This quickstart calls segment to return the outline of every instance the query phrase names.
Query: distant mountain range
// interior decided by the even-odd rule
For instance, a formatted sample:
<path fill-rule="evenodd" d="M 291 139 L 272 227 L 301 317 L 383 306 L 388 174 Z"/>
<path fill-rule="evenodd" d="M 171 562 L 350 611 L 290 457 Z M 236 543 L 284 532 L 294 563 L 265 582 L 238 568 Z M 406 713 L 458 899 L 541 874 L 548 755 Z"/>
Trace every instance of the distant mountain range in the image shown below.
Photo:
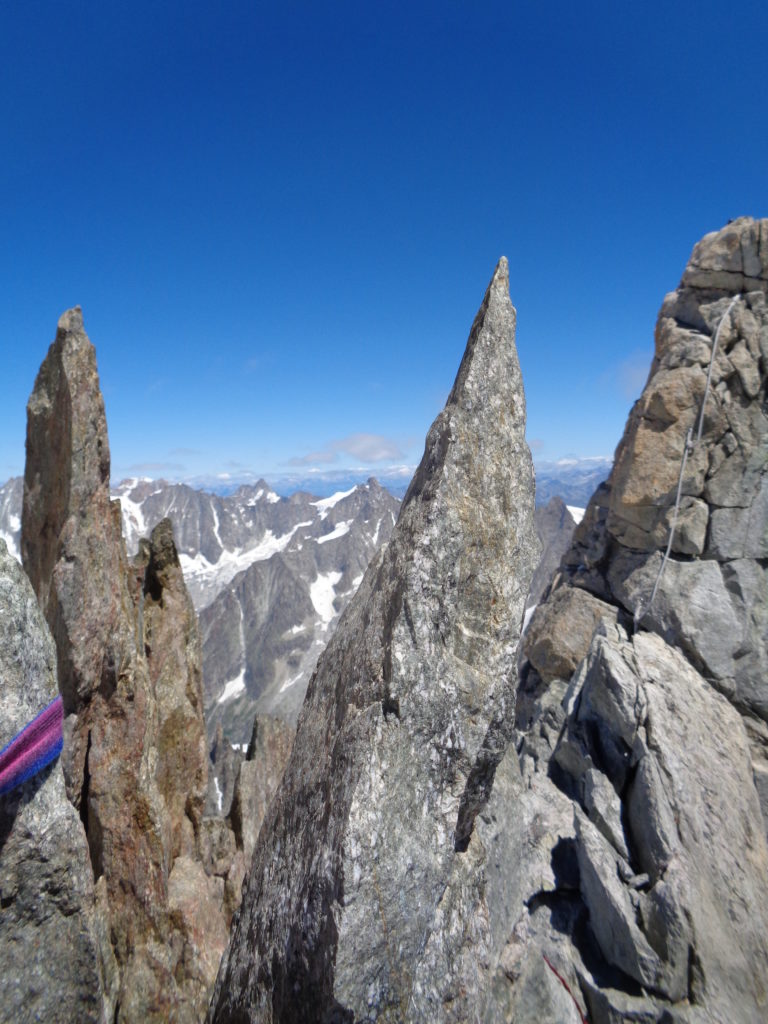
<path fill-rule="evenodd" d="M 356 590 L 373 554 L 389 537 L 399 511 L 399 498 L 373 478 L 363 482 L 336 476 L 337 482 L 348 485 L 325 497 L 299 490 L 281 497 L 264 479 L 222 495 L 160 480 L 131 478 L 113 487 L 112 494 L 121 504 L 124 533 L 129 554 L 136 553 L 139 543 L 163 517 L 170 517 L 187 586 L 199 617 L 202 642 L 206 721 L 211 737 L 220 723 L 231 742 L 247 743 L 255 713 L 263 712 L 293 722 L 301 705 L 310 675 L 341 613 Z M 611 468 L 607 460 L 590 459 L 544 464 L 536 471 L 539 505 L 556 495 L 569 505 L 576 518 L 590 494 Z M 536 520 L 544 549 L 541 576 L 533 601 L 538 601 L 574 525 L 559 501 L 556 511 L 542 509 Z M 23 479 L 17 476 L 0 487 L 0 535 L 19 559 Z"/>
<path fill-rule="evenodd" d="M 608 477 L 613 459 L 606 457 L 579 458 L 568 457 L 555 461 L 536 461 L 536 505 L 545 505 L 553 495 L 561 496 L 566 503 L 584 507 L 597 485 Z M 347 468 L 343 469 L 282 474 L 271 478 L 271 489 L 284 497 L 299 491 L 304 491 L 322 498 L 365 482 L 371 474 L 368 468 Z M 222 496 L 234 494 L 242 486 L 260 486 L 257 478 L 252 473 L 238 474 L 223 473 L 198 477 L 186 481 L 188 486 Z M 378 468 L 375 477 L 383 487 L 399 499 L 403 497 L 415 470 L 415 466 L 402 465 Z"/>
<path fill-rule="evenodd" d="M 122 482 L 112 493 L 121 502 L 128 552 L 136 551 L 140 538 L 165 516 L 171 519 L 187 586 L 199 615 L 202 644 L 206 722 L 211 736 L 220 722 L 231 741 L 245 743 L 250 737 L 254 714 L 261 711 L 292 721 L 299 710 L 312 671 L 337 619 L 357 587 L 376 548 L 388 539 L 399 510 L 399 501 L 373 479 L 322 499 L 302 491 L 280 498 L 263 479 L 224 497 L 177 484 L 135 479 Z"/>
<path fill-rule="evenodd" d="M 566 458 L 551 462 L 535 462 L 536 506 L 544 506 L 555 496 L 562 498 L 566 505 L 584 508 L 599 484 L 607 478 L 611 470 L 613 459 L 605 457 L 592 458 Z"/>

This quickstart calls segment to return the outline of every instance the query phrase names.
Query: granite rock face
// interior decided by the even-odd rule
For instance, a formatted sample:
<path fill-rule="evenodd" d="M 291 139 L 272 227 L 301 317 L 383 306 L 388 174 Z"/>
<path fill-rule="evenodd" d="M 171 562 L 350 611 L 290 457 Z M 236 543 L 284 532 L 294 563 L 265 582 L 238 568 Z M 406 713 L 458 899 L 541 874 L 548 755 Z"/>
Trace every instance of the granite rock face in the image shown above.
<path fill-rule="evenodd" d="M 568 684 L 555 679 L 539 699 L 531 724 L 501 764 L 477 840 L 490 845 L 488 889 L 503 893 L 507 901 L 488 901 L 501 940 L 494 972 L 497 1004 L 488 1011 L 487 1020 L 535 1019 L 548 1012 L 545 998 L 536 1000 L 536 1015 L 523 1015 L 532 979 L 544 963 L 552 967 L 550 983 L 566 985 L 573 997 L 570 1019 L 600 1022 L 753 1022 L 764 1018 L 768 1004 L 768 900 L 768 854 L 753 773 L 748 736 L 740 715 L 680 653 L 655 634 L 640 631 L 632 639 L 620 625 L 599 624 L 585 658 Z"/>
<path fill-rule="evenodd" d="M 220 971 L 209 1020 L 272 1021 L 423 1019 L 415 1008 L 422 987 L 418 979 L 428 960 L 449 941 L 456 924 L 444 914 L 446 887 L 466 857 L 477 816 L 487 797 L 489 775 L 502 752 L 502 724 L 513 707 L 515 659 L 525 599 L 539 552 L 533 525 L 532 465 L 525 439 L 525 405 L 514 340 L 515 314 L 509 300 L 506 260 L 500 261 L 475 321 L 453 391 L 427 436 L 425 455 L 410 487 L 388 547 L 375 558 L 323 656 L 308 689 L 291 758 L 260 835 L 228 953 Z"/>
<path fill-rule="evenodd" d="M 225 938 L 226 916 L 222 906 L 223 882 L 203 873 L 199 840 L 208 779 L 199 648 L 194 612 L 187 596 L 169 522 L 160 523 L 130 564 L 124 551 L 119 504 L 110 502 L 108 437 L 94 349 L 84 332 L 81 311 L 77 307 L 61 316 L 56 337 L 42 366 L 28 405 L 27 453 L 21 543 L 23 562 L 55 640 L 59 682 L 66 712 L 63 764 L 68 794 L 85 826 L 102 918 L 117 967 L 115 1021 L 195 1021 L 204 1010 Z M 198 926 L 201 913 L 208 922 L 221 917 L 219 928 Z M 193 880 L 196 899 L 187 898 Z"/>
<path fill-rule="evenodd" d="M 647 385 L 631 413 L 609 482 L 594 496 L 563 565 L 568 581 L 623 609 L 680 650 L 760 730 L 768 720 L 768 580 L 765 567 L 768 548 L 768 410 L 765 403 L 768 354 L 768 222 L 741 218 L 698 242 L 678 289 L 666 296 L 657 322 L 655 355 Z M 671 552 L 652 607 L 648 605 L 668 538 L 685 437 L 692 428 L 695 442 L 683 476 L 681 506 Z M 702 409 L 715 332 L 721 328 L 706 401 Z"/>
<path fill-rule="evenodd" d="M 527 609 L 530 609 L 541 601 L 552 582 L 563 556 L 569 550 L 576 523 L 561 497 L 553 496 L 547 503 L 535 509 L 535 525 L 541 548 L 541 557 L 534 574 L 527 602 Z"/>
<path fill-rule="evenodd" d="M 295 734 L 294 728 L 281 719 L 259 716 L 253 722 L 251 739 L 245 754 L 231 746 L 223 737 L 221 724 L 217 729 L 210 755 L 209 787 L 202 827 L 203 862 L 208 873 L 224 880 L 224 905 L 228 925 L 240 902 L 245 870 L 250 864 L 256 841 L 267 810 L 280 782 L 289 757 Z"/>
<path fill-rule="evenodd" d="M 764 540 L 768 526 L 765 503 L 768 430 L 765 402 L 768 325 L 768 222 L 742 218 L 698 243 L 678 289 L 664 299 L 656 331 L 656 352 L 648 381 L 629 418 L 611 476 L 594 494 L 552 591 L 530 621 L 519 697 L 517 750 L 502 761 L 480 835 L 495 845 L 494 864 L 508 864 L 502 888 L 518 892 L 495 983 L 509 1019 L 517 1019 L 544 958 L 573 997 L 573 1011 L 594 1022 L 754 1022 L 768 1016 L 768 851 L 766 843 L 768 593 Z M 527 832 L 503 826 L 505 777 Z M 674 506 L 687 431 L 692 431 L 674 534 Z M 670 537 L 670 558 L 650 600 Z M 546 1016 L 548 1003 L 542 994 L 535 1011 Z"/>
<path fill-rule="evenodd" d="M 101 1023 L 112 1018 L 103 954 L 102 941 L 87 842 L 78 814 L 67 799 L 61 768 L 57 761 L 18 788 L 0 798 L 0 1021 L 17 1024 L 42 1020 L 64 1024 L 74 1021 Z M 55 649 L 27 577 L 0 539 L 0 750 L 57 696 Z"/>

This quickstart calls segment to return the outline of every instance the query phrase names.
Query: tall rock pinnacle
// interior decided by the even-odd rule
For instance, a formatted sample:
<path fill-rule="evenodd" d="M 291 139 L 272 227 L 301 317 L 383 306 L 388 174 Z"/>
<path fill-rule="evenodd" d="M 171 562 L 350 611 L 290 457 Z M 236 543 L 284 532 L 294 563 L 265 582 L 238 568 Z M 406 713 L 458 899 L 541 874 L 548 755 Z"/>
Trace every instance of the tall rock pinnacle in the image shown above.
<path fill-rule="evenodd" d="M 209 1019 L 213 1021 L 420 1020 L 413 1007 L 424 987 L 418 977 L 423 963 L 457 925 L 447 912 L 446 888 L 471 853 L 471 836 L 505 744 L 504 725 L 513 704 L 515 660 L 524 605 L 539 548 L 533 527 L 533 465 L 525 439 L 525 403 L 515 344 L 515 312 L 509 300 L 507 261 L 500 260 L 476 317 L 453 390 L 427 436 L 424 456 L 407 493 L 391 541 L 370 566 L 310 682 L 288 768 L 261 831 L 228 954 L 221 967 Z"/>
<path fill-rule="evenodd" d="M 21 547 L 24 564 L 56 643 L 59 683 L 66 713 L 63 764 L 68 794 L 85 825 L 99 906 L 111 944 L 106 985 L 110 1019 L 120 1022 L 198 1021 L 206 1003 L 224 941 L 223 880 L 206 877 L 199 848 L 207 775 L 199 642 L 193 608 L 186 592 L 169 521 L 160 522 L 129 566 L 122 537 L 119 505 L 110 501 L 107 427 L 94 350 L 85 333 L 79 307 L 62 315 L 55 339 L 40 370 L 29 403 Z M 203 919 L 209 934 L 202 941 Z"/>

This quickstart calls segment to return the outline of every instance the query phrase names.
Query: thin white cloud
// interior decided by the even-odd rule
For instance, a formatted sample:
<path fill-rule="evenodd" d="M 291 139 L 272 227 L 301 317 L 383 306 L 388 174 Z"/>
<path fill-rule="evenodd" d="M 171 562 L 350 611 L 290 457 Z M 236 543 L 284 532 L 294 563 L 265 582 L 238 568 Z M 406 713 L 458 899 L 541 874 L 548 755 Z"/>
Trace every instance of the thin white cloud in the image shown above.
<path fill-rule="evenodd" d="M 404 454 L 396 441 L 383 435 L 368 433 L 354 433 L 343 438 L 330 441 L 321 450 L 289 459 L 288 465 L 301 465 L 328 464 L 338 461 L 340 456 L 346 455 L 367 463 L 375 463 L 400 460 L 404 458 Z"/>
<path fill-rule="evenodd" d="M 127 467 L 128 472 L 139 473 L 166 472 L 184 472 L 186 467 L 182 464 L 171 462 L 146 462 L 132 464 Z"/>
<path fill-rule="evenodd" d="M 647 350 L 634 350 L 622 360 L 616 364 L 607 368 L 599 377 L 601 384 L 617 391 L 627 400 L 633 400 L 638 398 L 646 382 L 651 364 L 651 358 Z"/>

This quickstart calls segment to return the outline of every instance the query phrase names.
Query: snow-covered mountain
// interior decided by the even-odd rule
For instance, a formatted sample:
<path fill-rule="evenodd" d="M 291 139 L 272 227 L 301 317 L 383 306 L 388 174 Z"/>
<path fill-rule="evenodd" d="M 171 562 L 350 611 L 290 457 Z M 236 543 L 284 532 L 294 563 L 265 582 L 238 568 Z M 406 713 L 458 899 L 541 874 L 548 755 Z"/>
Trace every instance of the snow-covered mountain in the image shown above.
<path fill-rule="evenodd" d="M 200 619 L 207 724 L 211 736 L 220 722 L 232 742 L 247 742 L 255 712 L 262 711 L 290 720 L 296 716 L 313 669 L 337 618 L 356 589 L 374 552 L 388 539 L 399 510 L 399 502 L 373 479 L 322 499 L 301 491 L 281 499 L 263 480 L 225 497 L 159 481 L 130 479 L 120 484 L 113 493 L 120 501 L 129 552 L 164 516 L 171 518 L 186 582 Z"/>

